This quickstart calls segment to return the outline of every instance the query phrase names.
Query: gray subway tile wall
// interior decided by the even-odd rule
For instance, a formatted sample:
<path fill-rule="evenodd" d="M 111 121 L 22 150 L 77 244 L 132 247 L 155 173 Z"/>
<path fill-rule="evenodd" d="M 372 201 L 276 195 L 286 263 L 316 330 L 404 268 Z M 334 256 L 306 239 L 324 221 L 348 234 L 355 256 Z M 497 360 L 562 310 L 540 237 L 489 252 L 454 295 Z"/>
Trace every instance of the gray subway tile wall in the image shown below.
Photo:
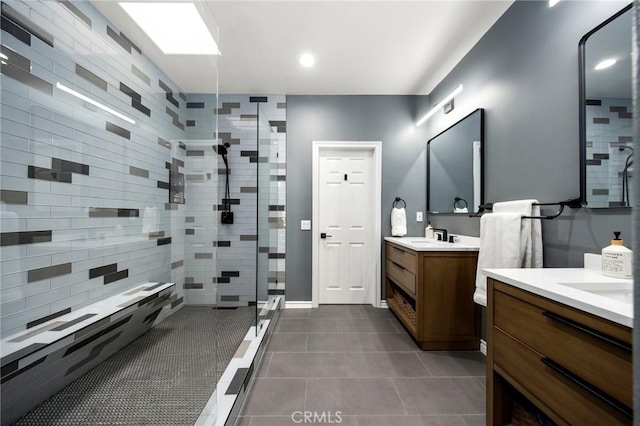
<path fill-rule="evenodd" d="M 617 98 L 588 99 L 586 109 L 587 129 L 587 198 L 590 205 L 601 207 L 618 204 L 622 198 L 622 179 L 619 175 L 625 166 L 625 161 L 630 152 L 621 148 L 632 145 L 633 123 L 631 112 L 632 108 L 631 99 Z"/>
<path fill-rule="evenodd" d="M 88 2 L 10 2 L 11 8 L 3 6 L 2 51 L 10 60 L 2 69 L 2 106 L 1 179 L 2 199 L 2 337 L 7 336 L 57 312 L 76 309 L 148 281 L 172 281 L 178 283 L 172 309 L 184 302 L 202 303 L 202 291 L 215 296 L 206 303 L 246 304 L 255 301 L 255 240 L 246 236 L 256 235 L 257 177 L 256 117 L 258 104 L 272 125 L 274 147 L 259 160 L 267 162 L 271 176 L 269 184 L 270 204 L 280 207 L 268 213 L 271 230 L 265 260 L 269 265 L 269 292 L 284 292 L 286 156 L 286 101 L 284 96 L 204 95 L 186 95 Z M 231 197 L 236 223 L 230 226 L 219 225 L 219 208 L 223 192 L 222 164 L 212 146 L 230 143 Z M 58 82 L 117 110 L 137 121 L 135 126 L 108 114 L 88 109 L 83 102 L 56 88 Z M 168 203 L 169 172 L 173 167 L 187 177 L 186 204 Z M 183 290 L 183 275 L 193 276 L 204 288 Z M 93 270 L 117 264 L 117 268 L 91 278 Z M 217 277 L 216 269 L 237 271 L 235 276 Z M 59 265 L 72 265 L 61 274 Z"/>
<path fill-rule="evenodd" d="M 266 300 L 266 294 L 256 296 L 256 259 L 258 187 L 268 189 L 270 198 L 267 203 L 282 206 L 276 211 L 267 211 L 267 206 L 261 206 L 262 210 L 269 215 L 269 219 L 280 220 L 283 226 L 262 231 L 268 233 L 272 250 L 285 255 L 285 231 L 284 226 L 286 181 L 280 180 L 258 181 L 258 170 L 251 158 L 257 158 L 259 150 L 268 160 L 269 175 L 286 177 L 286 143 L 286 97 L 281 95 L 258 96 L 232 95 L 191 95 L 187 96 L 187 121 L 193 121 L 195 125 L 187 128 L 188 142 L 185 168 L 187 180 L 190 184 L 187 189 L 187 200 L 197 199 L 197 209 L 191 209 L 185 220 L 187 229 L 193 229 L 193 233 L 187 234 L 187 252 L 191 243 L 193 255 L 185 255 L 185 274 L 194 277 L 197 283 L 218 283 L 217 302 L 219 306 L 236 306 Z M 261 283 L 267 283 L 272 294 L 285 289 L 284 275 L 286 259 L 261 254 L 269 270 L 267 276 L 259 278 Z M 262 113 L 266 114 L 271 127 L 269 146 L 258 147 L 258 105 Z M 228 154 L 230 173 L 230 199 L 225 198 L 225 169 L 223 161 L 217 154 L 217 144 L 229 143 Z M 214 276 L 196 263 L 205 255 L 204 248 L 214 255 L 218 271 L 234 271 Z M 234 225 L 220 224 L 220 211 L 225 207 L 225 201 L 229 203 L 234 213 Z M 212 242 L 204 228 L 209 220 L 217 224 L 217 237 Z M 217 172 L 211 168 L 211 161 L 217 165 Z M 190 289 L 185 292 L 185 299 L 189 300 Z M 280 279 L 268 280 L 269 276 L 276 276 Z M 217 131 L 218 139 L 211 138 Z"/>
<path fill-rule="evenodd" d="M 180 96 L 177 86 L 124 35 L 87 1 L 61 2 L 10 1 L 2 3 L 2 52 L 8 59 L 3 61 L 1 80 L 1 218 L 1 334 L 5 337 L 70 309 L 74 310 L 149 281 L 177 282 L 176 297 L 171 304 L 172 309 L 178 308 L 183 300 L 182 282 L 185 254 L 185 205 L 169 204 L 167 164 L 186 160 L 183 140 L 188 136 L 180 124 L 186 122 L 186 99 Z M 59 88 L 58 83 L 110 107 L 135 120 L 135 126 L 110 114 L 87 107 L 84 102 Z"/>

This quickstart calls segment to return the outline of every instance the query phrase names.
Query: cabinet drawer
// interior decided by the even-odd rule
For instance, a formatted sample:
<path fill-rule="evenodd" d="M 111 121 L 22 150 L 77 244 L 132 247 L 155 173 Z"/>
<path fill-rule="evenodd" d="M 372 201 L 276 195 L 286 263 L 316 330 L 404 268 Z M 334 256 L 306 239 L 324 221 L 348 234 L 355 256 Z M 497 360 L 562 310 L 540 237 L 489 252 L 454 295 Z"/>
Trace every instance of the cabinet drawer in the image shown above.
<path fill-rule="evenodd" d="M 387 259 L 401 266 L 410 272 L 416 274 L 416 260 L 417 258 L 415 254 L 392 245 L 388 244 L 386 252 Z"/>
<path fill-rule="evenodd" d="M 397 284 L 398 284 L 415 297 L 416 291 L 416 278 L 414 274 L 408 270 L 401 266 L 387 259 L 386 264 L 386 274 Z"/>
<path fill-rule="evenodd" d="M 554 364 L 555 360 L 551 357 L 547 358 L 527 347 L 494 327 L 493 337 L 494 353 L 494 363 L 496 371 L 501 374 L 534 403 L 541 403 L 555 415 L 551 417 L 561 418 L 569 424 L 576 425 L 608 425 L 631 424 L 633 420 L 614 407 L 575 382 L 557 369 L 558 367 L 550 366 L 544 362 Z"/>
<path fill-rule="evenodd" d="M 494 291 L 494 325 L 538 352 L 560 364 L 569 367 L 572 372 L 629 407 L 633 406 L 632 397 L 632 370 L 631 351 L 617 345 L 619 342 L 603 333 L 593 329 L 593 324 L 589 327 L 567 317 L 567 312 L 560 309 L 545 309 L 501 292 Z"/>

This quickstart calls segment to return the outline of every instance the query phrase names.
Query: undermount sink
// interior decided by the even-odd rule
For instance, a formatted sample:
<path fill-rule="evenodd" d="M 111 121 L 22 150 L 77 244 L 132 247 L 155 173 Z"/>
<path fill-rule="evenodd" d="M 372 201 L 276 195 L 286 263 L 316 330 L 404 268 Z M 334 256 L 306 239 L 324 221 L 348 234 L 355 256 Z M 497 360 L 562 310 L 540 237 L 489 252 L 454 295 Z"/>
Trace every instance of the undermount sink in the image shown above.
<path fill-rule="evenodd" d="M 575 282 L 573 283 L 558 283 L 558 284 L 607 298 L 627 304 L 633 304 L 633 284 L 629 282 Z"/>

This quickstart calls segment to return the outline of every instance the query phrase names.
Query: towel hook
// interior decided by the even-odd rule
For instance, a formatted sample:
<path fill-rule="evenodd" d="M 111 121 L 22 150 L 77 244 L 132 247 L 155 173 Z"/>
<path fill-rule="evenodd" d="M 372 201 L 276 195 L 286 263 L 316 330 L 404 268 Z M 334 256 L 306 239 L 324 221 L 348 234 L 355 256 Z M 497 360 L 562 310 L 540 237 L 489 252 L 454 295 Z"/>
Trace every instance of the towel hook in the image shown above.
<path fill-rule="evenodd" d="M 406 208 L 406 202 L 402 199 L 398 197 L 396 197 L 393 203 L 393 207 L 396 208 L 398 203 L 403 203 L 403 207 L 401 208 Z"/>

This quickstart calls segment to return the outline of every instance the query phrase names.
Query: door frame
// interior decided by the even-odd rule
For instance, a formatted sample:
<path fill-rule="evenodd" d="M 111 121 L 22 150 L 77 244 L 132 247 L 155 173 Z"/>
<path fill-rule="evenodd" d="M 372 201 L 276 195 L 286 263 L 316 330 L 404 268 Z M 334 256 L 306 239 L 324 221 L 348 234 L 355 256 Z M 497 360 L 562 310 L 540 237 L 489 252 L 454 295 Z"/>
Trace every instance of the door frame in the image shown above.
<path fill-rule="evenodd" d="M 349 151 L 354 149 L 371 151 L 373 155 L 373 164 L 372 177 L 374 213 L 372 225 L 372 241 L 371 260 L 375 268 L 374 275 L 375 299 L 369 302 L 376 307 L 381 307 L 381 280 L 380 276 L 381 270 L 381 209 L 382 187 L 382 141 L 312 141 L 312 148 L 312 278 L 312 307 L 317 308 L 319 304 L 319 253 L 320 235 L 319 222 L 320 212 L 318 188 L 319 184 L 319 164 L 321 151 L 330 150 L 340 150 Z"/>

